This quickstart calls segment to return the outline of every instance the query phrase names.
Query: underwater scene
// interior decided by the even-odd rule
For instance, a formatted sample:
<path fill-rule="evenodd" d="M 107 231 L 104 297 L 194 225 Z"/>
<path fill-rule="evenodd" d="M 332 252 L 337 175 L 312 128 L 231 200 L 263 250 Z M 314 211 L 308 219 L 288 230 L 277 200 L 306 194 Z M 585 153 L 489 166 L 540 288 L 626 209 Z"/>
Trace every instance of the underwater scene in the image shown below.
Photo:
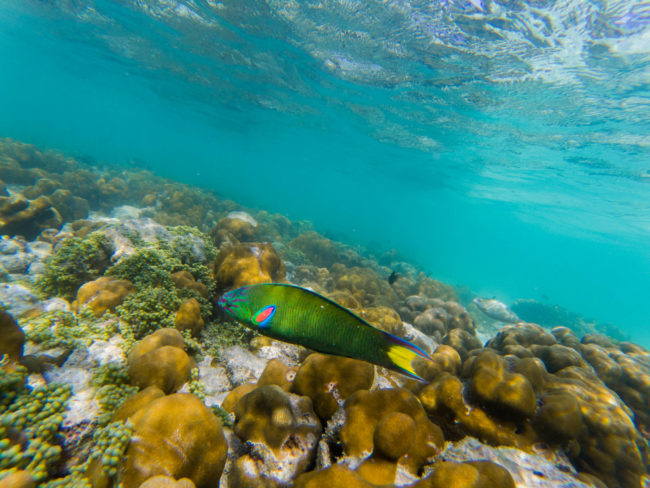
<path fill-rule="evenodd" d="M 650 488 L 650 7 L 646 1 L 519 0 L 1 0 L 0 11 L 0 488 L 529 488 Z"/>

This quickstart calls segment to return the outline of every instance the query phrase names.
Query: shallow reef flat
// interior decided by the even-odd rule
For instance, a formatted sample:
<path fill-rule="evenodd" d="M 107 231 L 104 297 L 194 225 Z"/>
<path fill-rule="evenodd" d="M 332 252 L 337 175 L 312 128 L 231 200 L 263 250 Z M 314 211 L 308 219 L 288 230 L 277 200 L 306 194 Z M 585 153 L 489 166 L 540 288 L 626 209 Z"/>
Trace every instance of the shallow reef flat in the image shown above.
<path fill-rule="evenodd" d="M 0 487 L 180 488 L 369 487 L 407 486 L 416 488 L 579 487 L 636 488 L 649 485 L 650 353 L 643 347 L 588 330 L 586 321 L 541 326 L 527 321 L 498 327 L 479 318 L 462 291 L 429 276 L 390 253 L 378 257 L 317 234 L 308 222 L 292 222 L 283 216 L 245 207 L 207 191 L 161 178 L 149 172 L 87 165 L 59 154 L 7 139 L 0 141 L 0 389 Z M 423 383 L 362 361 L 322 354 L 267 338 L 226 319 L 215 303 L 226 292 L 243 285 L 272 282 L 297 284 L 329 297 L 376 327 L 414 343 L 433 357 L 415 365 Z"/>

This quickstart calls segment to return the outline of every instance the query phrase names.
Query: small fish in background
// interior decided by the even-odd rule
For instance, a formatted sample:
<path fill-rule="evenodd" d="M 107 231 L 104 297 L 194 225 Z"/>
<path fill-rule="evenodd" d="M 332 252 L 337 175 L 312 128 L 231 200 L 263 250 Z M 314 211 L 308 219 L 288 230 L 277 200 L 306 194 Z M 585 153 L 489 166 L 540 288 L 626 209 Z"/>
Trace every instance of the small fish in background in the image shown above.
<path fill-rule="evenodd" d="M 473 299 L 473 303 L 476 304 L 480 311 L 490 318 L 507 323 L 515 323 L 520 322 L 519 317 L 503 303 L 495 299 L 487 299 L 478 297 Z"/>
<path fill-rule="evenodd" d="M 387 280 L 390 285 L 393 285 L 397 280 L 400 276 L 400 274 L 395 271 L 392 271 L 392 272 L 388 278 Z"/>
<path fill-rule="evenodd" d="M 259 284 L 239 288 L 225 294 L 218 300 L 218 305 L 229 315 L 242 324 L 263 334 L 282 341 L 301 345 L 322 353 L 343 356 L 366 361 L 398 372 L 416 380 L 424 381 L 415 371 L 412 363 L 417 357 L 431 361 L 430 356 L 413 344 L 374 327 L 342 306 L 310 290 L 289 284 Z"/>

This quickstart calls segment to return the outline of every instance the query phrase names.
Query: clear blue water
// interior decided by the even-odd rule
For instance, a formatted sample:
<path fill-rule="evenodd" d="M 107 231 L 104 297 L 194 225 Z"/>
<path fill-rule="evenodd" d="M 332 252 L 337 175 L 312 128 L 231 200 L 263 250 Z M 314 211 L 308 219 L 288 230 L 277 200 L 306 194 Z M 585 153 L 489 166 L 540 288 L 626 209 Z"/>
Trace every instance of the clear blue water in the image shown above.
<path fill-rule="evenodd" d="M 643 1 L 389 1 L 94 0 L 2 0 L 0 8 L 0 135 L 108 162 L 148 167 L 166 176 L 211 188 L 245 203 L 314 222 L 321 232 L 380 251 L 392 248 L 420 264 L 435 277 L 510 302 L 518 298 L 545 299 L 602 322 L 614 322 L 639 342 L 650 346 L 650 5 Z"/>

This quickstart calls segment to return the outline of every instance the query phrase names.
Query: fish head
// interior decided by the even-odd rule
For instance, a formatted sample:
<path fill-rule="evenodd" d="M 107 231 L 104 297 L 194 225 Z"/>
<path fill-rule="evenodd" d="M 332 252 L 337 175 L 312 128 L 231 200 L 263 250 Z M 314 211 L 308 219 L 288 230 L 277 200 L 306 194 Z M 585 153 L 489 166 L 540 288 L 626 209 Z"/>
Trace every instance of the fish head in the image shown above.
<path fill-rule="evenodd" d="M 251 317 L 252 315 L 250 306 L 249 287 L 244 286 L 223 294 L 217 302 L 219 307 L 228 315 L 238 321 L 251 326 Z"/>
<path fill-rule="evenodd" d="M 225 312 L 236 320 L 253 329 L 268 329 L 271 325 L 271 321 L 275 314 L 276 306 L 272 304 L 265 304 L 260 307 L 259 300 L 251 300 L 250 287 L 245 286 L 224 294 L 218 301 L 218 304 Z"/>

